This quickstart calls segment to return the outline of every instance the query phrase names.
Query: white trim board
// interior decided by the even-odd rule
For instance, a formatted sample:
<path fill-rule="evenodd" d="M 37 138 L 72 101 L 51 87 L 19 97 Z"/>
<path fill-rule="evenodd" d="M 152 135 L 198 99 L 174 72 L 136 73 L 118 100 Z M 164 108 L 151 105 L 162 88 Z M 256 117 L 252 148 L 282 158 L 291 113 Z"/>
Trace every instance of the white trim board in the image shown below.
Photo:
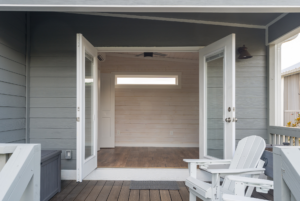
<path fill-rule="evenodd" d="M 164 17 L 144 16 L 137 15 L 121 14 L 101 13 L 74 13 L 77 14 L 91 15 L 98 16 L 110 17 L 127 18 L 133 19 L 152 20 L 164 21 L 175 22 L 189 23 L 200 24 L 214 25 L 223 26 L 237 27 L 246 28 L 264 29 L 267 27 L 263 25 L 258 25 L 246 24 L 238 23 L 222 22 L 216 21 L 198 20 L 188 19 L 170 18 Z"/>
<path fill-rule="evenodd" d="M 97 47 L 95 48 L 99 51 L 97 52 L 104 52 L 108 53 L 109 52 L 197 52 L 205 46 L 177 46 L 175 47 Z"/>
<path fill-rule="evenodd" d="M 186 147 L 190 147 L 199 148 L 199 144 L 198 143 L 192 144 L 165 144 L 149 143 L 115 143 L 116 147 L 184 147 L 182 148 Z"/>
<path fill-rule="evenodd" d="M 83 180 L 138 180 L 142 181 L 147 180 L 166 181 L 185 181 L 188 176 L 189 178 L 189 173 L 188 169 L 163 168 L 97 168 Z M 61 170 L 61 180 L 76 180 L 76 170 Z M 203 179 L 208 182 L 211 178 L 211 175 L 204 171 L 200 171 L 198 168 L 197 173 L 198 179 Z"/>
<path fill-rule="evenodd" d="M 127 54 L 113 53 L 107 53 L 109 54 L 105 54 L 109 56 L 120 57 L 131 58 L 136 59 L 140 59 L 155 60 L 166 61 L 177 62 L 194 63 L 196 64 L 200 62 L 199 61 L 198 59 L 196 60 L 181 59 L 160 57 L 142 57 L 144 56 L 137 57 L 134 55 Z"/>
<path fill-rule="evenodd" d="M 208 12 L 217 13 L 273 13 L 300 12 L 300 5 L 288 5 L 290 6 L 282 5 L 275 6 L 273 5 L 263 5 L 259 6 L 255 5 L 248 5 L 242 6 L 238 5 L 227 5 L 229 6 L 221 5 L 92 5 L 94 4 L 88 5 L 74 5 L 42 4 L 19 4 L 0 4 L 0 11 L 40 11 L 63 12 L 121 12 L 199 12 L 210 13 Z"/>

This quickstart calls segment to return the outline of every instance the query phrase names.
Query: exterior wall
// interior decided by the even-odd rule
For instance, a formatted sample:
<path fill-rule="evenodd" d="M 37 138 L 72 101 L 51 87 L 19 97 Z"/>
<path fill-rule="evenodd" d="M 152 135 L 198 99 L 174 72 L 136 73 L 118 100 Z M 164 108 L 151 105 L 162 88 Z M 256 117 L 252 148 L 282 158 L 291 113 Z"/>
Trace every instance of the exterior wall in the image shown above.
<path fill-rule="evenodd" d="M 0 143 L 5 143 L 9 142 L 20 143 L 25 142 L 25 126 L 26 104 L 26 93 L 25 60 L 25 48 L 26 40 L 25 36 L 26 30 L 26 18 L 25 13 L 0 12 L 0 85 Z"/>
<path fill-rule="evenodd" d="M 283 126 L 287 124 L 287 122 L 292 121 L 290 122 L 295 123 L 295 120 L 300 112 L 300 103 L 299 96 L 300 92 L 299 87 L 299 81 L 300 73 L 288 76 L 285 76 L 284 79 L 284 98 L 283 96 L 284 104 L 284 124 Z"/>
<path fill-rule="evenodd" d="M 298 20 L 300 16 L 300 13 L 290 13 L 275 23 L 271 25 L 268 29 L 268 42 L 271 42 L 286 34 L 291 31 L 292 31 L 300 26 L 300 21 Z"/>
<path fill-rule="evenodd" d="M 155 60 L 107 56 L 107 60 L 101 64 L 101 73 L 122 72 L 182 72 L 182 82 L 181 89 L 141 89 L 115 88 L 115 114 L 116 146 L 156 146 L 167 147 L 171 146 L 175 147 L 179 146 L 186 147 L 199 147 L 199 103 L 199 67 L 198 63 L 179 62 L 169 61 Z"/>
<path fill-rule="evenodd" d="M 232 33 L 236 33 L 236 43 L 238 48 L 244 44 L 248 47 L 249 52 L 253 55 L 253 59 L 241 60 L 237 61 L 236 77 L 237 81 L 236 96 L 236 107 L 238 121 L 236 125 L 236 135 L 237 140 L 250 135 L 258 135 L 267 139 L 267 89 L 265 31 L 261 29 L 253 29 L 207 25 L 147 20 L 140 20 L 80 15 L 57 13 L 31 13 L 31 37 L 30 91 L 30 142 L 36 142 L 41 143 L 43 149 L 50 149 L 73 150 L 73 159 L 76 159 L 75 151 L 76 147 L 76 43 L 76 33 L 81 33 L 95 46 L 204 46 Z M 76 161 L 62 159 L 62 169 L 75 169 Z"/>

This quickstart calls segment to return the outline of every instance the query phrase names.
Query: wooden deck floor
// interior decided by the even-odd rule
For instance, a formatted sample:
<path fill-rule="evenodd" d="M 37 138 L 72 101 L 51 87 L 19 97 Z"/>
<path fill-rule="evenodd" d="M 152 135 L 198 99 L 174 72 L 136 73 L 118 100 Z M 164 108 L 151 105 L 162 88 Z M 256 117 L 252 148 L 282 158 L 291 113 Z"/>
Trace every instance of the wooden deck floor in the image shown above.
<path fill-rule="evenodd" d="M 82 183 L 78 183 L 74 181 L 62 181 L 62 188 L 61 192 L 55 195 L 50 201 L 189 201 L 189 194 L 188 189 L 183 182 L 178 182 L 179 190 L 130 190 L 130 181 L 95 181 L 83 181 Z M 273 192 L 267 195 L 254 192 L 253 197 L 264 199 L 273 200 Z M 201 201 L 201 200 L 197 198 L 197 201 Z"/>
<path fill-rule="evenodd" d="M 149 168 L 187 168 L 187 163 L 183 162 L 183 159 L 195 159 L 199 158 L 199 148 L 181 148 L 149 147 L 117 147 L 113 149 L 101 149 L 98 152 L 98 167 L 103 167 L 122 168 L 126 167 Z"/>

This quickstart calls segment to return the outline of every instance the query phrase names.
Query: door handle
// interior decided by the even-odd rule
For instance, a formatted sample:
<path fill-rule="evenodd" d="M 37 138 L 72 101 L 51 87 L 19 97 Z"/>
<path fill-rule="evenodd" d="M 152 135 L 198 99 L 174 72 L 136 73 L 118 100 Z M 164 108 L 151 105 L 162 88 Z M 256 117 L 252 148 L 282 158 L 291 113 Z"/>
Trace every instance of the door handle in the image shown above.
<path fill-rule="evenodd" d="M 231 123 L 229 122 L 231 122 L 231 118 L 229 117 L 227 118 L 225 118 L 225 122 Z"/>

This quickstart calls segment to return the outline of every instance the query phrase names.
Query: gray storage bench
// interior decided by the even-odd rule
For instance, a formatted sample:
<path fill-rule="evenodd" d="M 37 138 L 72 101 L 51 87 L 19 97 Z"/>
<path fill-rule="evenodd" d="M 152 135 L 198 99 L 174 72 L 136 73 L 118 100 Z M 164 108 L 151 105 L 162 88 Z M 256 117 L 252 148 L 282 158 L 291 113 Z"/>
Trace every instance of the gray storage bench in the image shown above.
<path fill-rule="evenodd" d="M 61 191 L 61 152 L 63 151 L 57 150 L 42 150 L 41 153 L 41 174 L 40 195 L 40 200 L 43 201 L 47 201 L 51 199 L 55 194 Z"/>

